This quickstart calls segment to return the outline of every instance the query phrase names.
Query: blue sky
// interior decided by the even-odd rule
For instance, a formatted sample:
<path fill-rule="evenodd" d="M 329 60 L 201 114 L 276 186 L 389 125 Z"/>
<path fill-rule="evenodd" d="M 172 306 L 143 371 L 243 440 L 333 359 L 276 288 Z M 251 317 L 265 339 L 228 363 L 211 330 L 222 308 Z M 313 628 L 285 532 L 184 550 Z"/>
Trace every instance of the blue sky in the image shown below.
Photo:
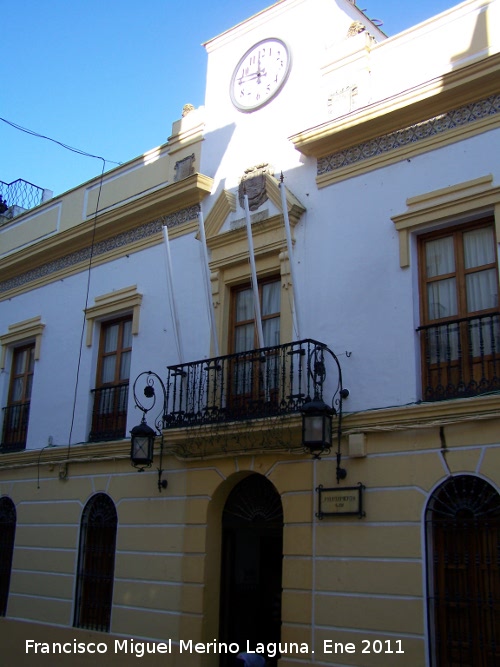
<path fill-rule="evenodd" d="M 9 125 L 5 120 L 88 153 L 106 158 L 106 170 L 165 142 L 171 131 L 172 122 L 180 118 L 183 104 L 203 105 L 205 88 L 206 53 L 201 44 L 273 3 L 265 0 L 223 0 L 201 1 L 143 0 L 139 3 L 126 0 L 18 0 L 2 4 L 0 116 L 0 176 L 0 180 L 9 183 L 20 178 L 59 194 L 101 173 L 102 161 L 73 153 L 52 142 L 28 134 Z M 380 19 L 385 33 L 391 36 L 458 4 L 453 0 L 357 0 L 357 6 L 373 19 Z"/>

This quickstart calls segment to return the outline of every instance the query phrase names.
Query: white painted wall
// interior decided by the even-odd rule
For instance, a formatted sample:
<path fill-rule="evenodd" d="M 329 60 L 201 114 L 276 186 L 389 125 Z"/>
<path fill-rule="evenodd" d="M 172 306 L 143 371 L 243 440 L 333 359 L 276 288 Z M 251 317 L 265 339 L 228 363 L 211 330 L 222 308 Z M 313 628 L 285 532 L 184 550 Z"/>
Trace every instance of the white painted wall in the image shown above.
<path fill-rule="evenodd" d="M 327 41 L 344 34 L 360 12 L 345 0 L 289 0 L 209 43 L 206 108 L 207 127 L 200 171 L 215 179 L 214 194 L 202 203 L 205 219 L 222 187 L 235 192 L 245 169 L 266 161 L 285 174 L 285 183 L 307 210 L 295 230 L 294 257 L 302 323 L 301 337 L 322 340 L 338 355 L 343 368 L 344 384 L 350 391 L 346 412 L 411 403 L 420 399 L 420 387 L 417 334 L 418 318 L 417 268 L 414 260 L 408 269 L 400 269 L 398 237 L 391 216 L 405 212 L 407 198 L 493 173 L 494 185 L 500 185 L 500 130 L 494 130 L 318 190 L 316 183 L 316 161 L 299 155 L 287 137 L 315 124 L 320 76 L 319 70 Z M 50 435 L 59 447 L 68 444 L 88 274 L 81 273 L 1 303 L 2 334 L 10 324 L 40 315 L 44 324 L 40 360 L 36 362 L 27 448 L 45 447 Z M 143 296 L 139 335 L 134 338 L 131 371 L 132 381 L 141 371 L 152 370 L 166 378 L 166 366 L 178 363 L 167 292 L 164 247 L 159 245 L 91 269 L 89 307 L 97 296 L 135 284 Z M 258 112 L 243 114 L 232 107 L 228 89 L 232 72 L 242 54 L 254 43 L 267 36 L 281 37 L 290 43 L 295 63 L 289 80 L 276 99 Z M 199 240 L 192 234 L 171 240 L 172 268 L 185 361 L 194 361 L 210 355 L 210 326 L 204 288 Z M 96 330 L 92 349 L 83 342 L 72 443 L 87 441 L 90 423 L 90 391 L 95 385 L 98 334 Z M 6 405 L 11 356 L 0 374 L 0 400 Z M 313 11 L 323 12 L 319 37 L 308 29 Z M 130 395 L 129 429 L 140 420 Z M 240 208 L 233 217 L 244 217 Z"/>
<path fill-rule="evenodd" d="M 80 273 L 24 294 L 2 303 L 2 322 L 9 324 L 40 315 L 45 327 L 42 337 L 40 360 L 36 362 L 31 401 L 27 448 L 40 448 L 46 445 L 50 435 L 57 446 L 68 445 L 77 373 L 78 385 L 74 423 L 71 444 L 88 441 L 92 403 L 90 390 L 95 387 L 99 324 L 95 328 L 92 348 L 87 347 L 83 336 L 80 368 L 78 373 L 78 362 L 88 273 Z M 136 284 L 138 292 L 143 295 L 139 334 L 134 336 L 131 365 L 132 381 L 141 371 L 152 370 L 165 378 L 166 366 L 178 363 L 169 304 L 167 299 L 164 245 L 159 245 L 91 269 L 89 303 L 92 307 L 96 296 Z M 200 262 L 199 243 L 192 234 L 175 240 L 172 244 L 173 275 L 177 297 L 177 305 L 184 345 L 191 361 L 208 356 L 210 337 L 207 309 Z M 6 406 L 12 355 L 8 354 L 4 371 L 0 373 L 0 395 L 2 404 Z M 133 400 L 130 394 L 129 411 L 129 429 L 140 421 L 141 413 L 133 409 Z"/>
<path fill-rule="evenodd" d="M 296 229 L 294 255 L 303 326 L 300 335 L 325 341 L 337 354 L 352 352 L 351 357 L 343 357 L 344 383 L 352 390 L 346 410 L 358 410 L 410 403 L 420 399 L 418 324 L 418 299 L 415 261 L 409 269 L 400 269 L 398 236 L 390 217 L 406 210 L 406 198 L 493 173 L 497 183 L 500 176 L 498 157 L 500 132 L 491 132 L 318 190 L 316 183 L 316 161 L 305 158 L 291 148 L 290 135 L 325 119 L 324 80 L 321 84 L 320 68 L 325 66 L 325 54 L 341 53 L 348 27 L 356 15 L 342 13 L 345 4 L 319 0 L 315 2 L 289 2 L 277 6 L 206 45 L 209 53 L 206 104 L 207 131 L 202 156 L 202 171 L 214 177 L 217 192 L 223 187 L 235 191 L 246 168 L 268 161 L 278 174 L 283 169 L 286 184 L 307 209 Z M 470 44 L 478 21 L 485 21 L 484 7 L 473 0 L 374 48 L 371 78 L 375 85 L 370 95 L 371 102 L 425 81 L 427 76 L 448 72 L 456 66 L 456 53 Z M 290 46 L 294 58 L 290 78 L 278 96 L 264 108 L 251 113 L 242 113 L 232 107 L 228 93 L 233 67 L 251 45 L 268 36 L 282 37 Z M 456 40 L 442 40 L 442 28 L 455 33 Z M 202 204 L 207 213 L 215 200 L 214 196 Z M 326 69 L 330 78 L 339 74 L 334 68 Z M 490 16 L 499 2 L 489 4 Z M 317 32 L 306 29 L 313 22 Z M 324 18 L 318 24 L 315 11 Z M 436 52 L 431 48 L 434 41 L 439 48 Z M 348 80 L 339 78 L 339 85 Z"/>
<path fill-rule="evenodd" d="M 351 23 L 364 17 L 348 0 L 290 0 L 272 7 L 207 44 L 208 58 L 205 109 L 207 135 L 202 154 L 201 171 L 215 178 L 216 182 L 224 181 L 226 189 L 234 188 L 246 168 L 267 160 L 279 171 L 287 171 L 300 163 L 300 158 L 287 139 L 291 135 L 325 120 L 321 86 L 321 71 L 330 45 L 339 41 L 344 42 Z M 269 36 L 280 38 L 288 44 L 292 55 L 292 68 L 287 82 L 277 97 L 266 106 L 253 113 L 244 113 L 234 108 L 230 100 L 229 91 L 232 74 L 240 59 L 249 48 Z M 373 27 L 373 31 L 382 38 L 380 31 Z"/>

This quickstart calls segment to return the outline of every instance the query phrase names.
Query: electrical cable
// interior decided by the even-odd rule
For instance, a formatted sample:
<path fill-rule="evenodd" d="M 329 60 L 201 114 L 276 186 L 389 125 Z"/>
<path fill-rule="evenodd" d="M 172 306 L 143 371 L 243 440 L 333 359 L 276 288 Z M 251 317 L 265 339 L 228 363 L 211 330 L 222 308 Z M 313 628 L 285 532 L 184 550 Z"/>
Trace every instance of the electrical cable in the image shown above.
<path fill-rule="evenodd" d="M 87 272 L 87 280 L 85 302 L 80 338 L 79 352 L 77 366 L 75 385 L 73 400 L 72 413 L 68 440 L 67 459 L 69 459 L 73 429 L 74 425 L 76 409 L 78 387 L 81 363 L 84 336 L 86 321 L 86 314 L 88 306 L 90 287 L 92 263 L 94 252 L 97 223 L 97 219 L 102 188 L 106 161 L 102 158 L 98 158 L 103 161 L 95 210 L 94 215 L 92 235 L 90 250 L 89 262 Z"/>
<path fill-rule="evenodd" d="M 101 156 L 94 155 L 80 149 L 72 147 L 60 141 L 21 126 L 4 118 L 0 117 L 0 120 L 13 128 L 28 134 L 32 136 L 50 141 L 58 145 L 67 150 L 83 156 L 102 160 L 105 164 L 108 163 L 117 165 L 121 165 L 122 163 L 110 160 L 107 160 Z"/>

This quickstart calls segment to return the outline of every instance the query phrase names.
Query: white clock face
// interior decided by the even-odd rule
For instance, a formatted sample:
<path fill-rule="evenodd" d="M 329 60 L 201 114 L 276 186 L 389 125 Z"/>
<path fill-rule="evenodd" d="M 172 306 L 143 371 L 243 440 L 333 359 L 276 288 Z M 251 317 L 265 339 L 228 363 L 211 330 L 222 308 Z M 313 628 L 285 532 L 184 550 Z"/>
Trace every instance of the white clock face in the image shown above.
<path fill-rule="evenodd" d="M 268 38 L 254 45 L 241 59 L 235 69 L 231 80 L 230 93 L 233 104 L 241 111 L 248 112 L 260 108 L 276 96 L 286 82 L 291 66 L 291 58 L 289 50 L 283 41 L 275 38 Z"/>

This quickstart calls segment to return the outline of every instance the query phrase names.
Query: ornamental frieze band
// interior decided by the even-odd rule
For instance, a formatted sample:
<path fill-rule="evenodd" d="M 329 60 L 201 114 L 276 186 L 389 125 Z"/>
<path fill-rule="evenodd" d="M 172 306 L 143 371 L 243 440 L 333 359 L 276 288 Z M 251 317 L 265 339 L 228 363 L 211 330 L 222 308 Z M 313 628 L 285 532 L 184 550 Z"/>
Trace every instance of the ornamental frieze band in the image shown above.
<path fill-rule="evenodd" d="M 496 94 L 482 100 L 474 102 L 433 118 L 390 133 L 318 159 L 317 168 L 317 176 L 337 170 L 392 151 L 447 132 L 454 129 L 496 114 L 500 113 L 500 95 Z"/>
<path fill-rule="evenodd" d="M 0 294 L 12 289 L 17 288 L 61 270 L 71 267 L 83 261 L 89 261 L 93 258 L 151 236 L 161 231 L 163 226 L 173 228 L 197 218 L 200 208 L 198 204 L 192 206 L 143 224 L 136 227 L 126 232 L 121 233 L 97 243 L 93 247 L 89 246 L 42 265 L 32 270 L 0 283 Z"/>

